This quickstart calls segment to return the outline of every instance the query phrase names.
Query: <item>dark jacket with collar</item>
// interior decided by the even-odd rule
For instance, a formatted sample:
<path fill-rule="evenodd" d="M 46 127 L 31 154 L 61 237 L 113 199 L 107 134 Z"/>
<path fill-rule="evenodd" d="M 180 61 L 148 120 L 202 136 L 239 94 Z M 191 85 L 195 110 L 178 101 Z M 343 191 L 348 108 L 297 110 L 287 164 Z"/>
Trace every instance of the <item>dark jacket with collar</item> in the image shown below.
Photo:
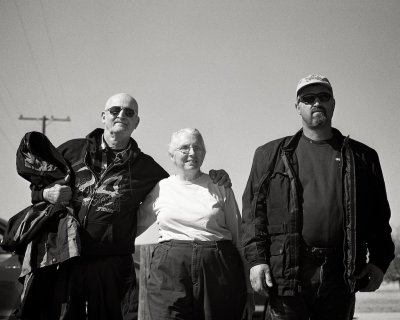
<path fill-rule="evenodd" d="M 301 194 L 299 186 L 298 165 L 295 150 L 302 134 L 301 130 L 293 136 L 282 138 L 268 143 L 258 148 L 255 153 L 249 178 L 243 196 L 243 244 L 246 258 L 251 267 L 255 265 L 265 263 L 270 266 L 274 283 L 274 289 L 278 295 L 294 295 L 302 290 L 299 278 L 299 273 L 302 238 L 302 222 Z M 394 246 L 391 236 L 391 229 L 389 224 L 390 214 L 383 177 L 377 153 L 370 147 L 342 135 L 338 130 L 334 129 L 334 133 L 342 141 L 341 156 L 343 195 L 344 229 L 345 237 L 343 245 L 345 272 L 344 277 L 352 291 L 356 290 L 354 276 L 367 262 L 367 254 L 369 254 L 369 261 L 385 272 L 394 256 Z"/>
<path fill-rule="evenodd" d="M 79 237 L 77 233 L 78 223 L 71 208 L 59 204 L 55 205 L 44 202 L 39 202 L 24 209 L 12 217 L 8 222 L 2 245 L 5 250 L 12 251 L 21 254 L 25 253 L 21 276 L 24 276 L 37 268 L 59 263 L 79 255 L 80 247 Z M 46 136 L 38 132 L 28 132 L 22 139 L 16 155 L 16 165 L 18 174 L 37 188 L 43 188 L 58 180 L 63 179 L 71 175 L 70 169 L 58 150 L 53 146 Z"/>
<path fill-rule="evenodd" d="M 74 173 L 72 206 L 81 224 L 82 255 L 117 255 L 134 253 L 136 232 L 137 208 L 159 180 L 168 177 L 168 173 L 149 156 L 141 152 L 135 140 L 131 139 L 129 148 L 124 156 L 116 158 L 101 176 L 95 173 L 93 166 L 93 160 L 100 151 L 104 129 L 96 129 L 84 139 L 78 139 L 70 140 L 58 147 L 63 157 L 72 169 Z M 34 190 L 32 195 L 34 200 L 37 195 Z"/>
<path fill-rule="evenodd" d="M 16 314 L 22 318 L 40 318 L 38 313 L 40 301 L 45 300 L 48 293 L 55 294 L 61 294 L 65 291 L 55 291 L 54 285 L 59 279 L 57 271 L 61 263 L 80 255 L 80 241 L 78 233 L 78 222 L 71 207 L 58 204 L 54 205 L 42 201 L 28 207 L 17 214 L 9 220 L 2 244 L 4 249 L 22 254 L 24 253 L 24 257 L 19 281 L 23 282 L 23 289 L 21 295 L 21 302 Z M 68 165 L 59 152 L 44 135 L 38 132 L 28 132 L 23 138 L 17 151 L 16 164 L 18 174 L 30 182 L 36 188 L 44 188 L 54 182 L 71 176 L 71 171 Z"/>

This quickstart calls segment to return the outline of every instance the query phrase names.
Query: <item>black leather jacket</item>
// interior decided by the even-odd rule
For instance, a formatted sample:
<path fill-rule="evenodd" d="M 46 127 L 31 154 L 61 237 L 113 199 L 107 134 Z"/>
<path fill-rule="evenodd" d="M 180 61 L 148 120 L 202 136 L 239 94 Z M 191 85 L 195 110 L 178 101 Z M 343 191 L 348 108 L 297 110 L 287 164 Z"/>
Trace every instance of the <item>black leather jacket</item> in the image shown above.
<path fill-rule="evenodd" d="M 82 255 L 121 255 L 133 253 L 135 248 L 134 243 L 136 236 L 137 208 L 159 180 L 168 177 L 168 173 L 148 155 L 142 152 L 135 141 L 131 138 L 129 150 L 126 157 L 115 160 L 100 177 L 94 171 L 92 161 L 100 147 L 102 139 L 103 129 L 96 129 L 84 139 L 76 139 L 68 141 L 57 148 L 72 170 L 74 179 L 71 183 L 73 186 L 72 207 L 81 224 L 80 233 L 82 245 Z M 33 190 L 32 195 L 33 203 L 41 191 Z"/>
<path fill-rule="evenodd" d="M 294 295 L 301 290 L 299 275 L 302 234 L 301 218 L 302 214 L 298 173 L 298 162 L 294 151 L 302 134 L 301 130 L 293 136 L 282 138 L 268 143 L 258 148 L 255 153 L 250 174 L 243 197 L 243 244 L 246 258 L 250 267 L 264 263 L 270 265 L 277 295 Z M 341 154 L 343 193 L 344 233 L 343 249 L 345 272 L 344 277 L 351 291 L 355 291 L 356 282 L 354 276 L 366 264 L 369 253 L 369 261 L 385 272 L 394 256 L 394 246 L 391 236 L 391 228 L 389 224 L 390 210 L 387 199 L 384 181 L 377 153 L 368 146 L 344 136 L 338 130 L 332 129 L 342 142 Z"/>

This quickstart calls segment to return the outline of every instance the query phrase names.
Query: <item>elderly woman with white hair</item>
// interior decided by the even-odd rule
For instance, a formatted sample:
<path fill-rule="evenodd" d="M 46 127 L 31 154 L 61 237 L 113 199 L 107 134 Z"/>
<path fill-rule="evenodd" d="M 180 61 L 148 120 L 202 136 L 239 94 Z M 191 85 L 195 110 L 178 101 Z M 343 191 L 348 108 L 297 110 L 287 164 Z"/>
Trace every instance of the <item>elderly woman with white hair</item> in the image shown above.
<path fill-rule="evenodd" d="M 172 135 L 169 147 L 169 155 L 176 168 L 176 174 L 160 181 L 149 194 L 141 206 L 138 218 L 138 232 L 142 231 L 156 220 L 159 231 L 159 238 L 151 260 L 147 288 L 150 313 L 152 319 L 220 319 L 241 320 L 244 314 L 251 314 L 254 306 L 253 297 L 251 293 L 246 304 L 246 291 L 252 292 L 250 285 L 246 285 L 243 259 L 241 255 L 240 229 L 241 219 L 238 207 L 232 190 L 213 183 L 209 176 L 200 169 L 206 154 L 206 150 L 202 136 L 197 129 L 182 129 Z"/>

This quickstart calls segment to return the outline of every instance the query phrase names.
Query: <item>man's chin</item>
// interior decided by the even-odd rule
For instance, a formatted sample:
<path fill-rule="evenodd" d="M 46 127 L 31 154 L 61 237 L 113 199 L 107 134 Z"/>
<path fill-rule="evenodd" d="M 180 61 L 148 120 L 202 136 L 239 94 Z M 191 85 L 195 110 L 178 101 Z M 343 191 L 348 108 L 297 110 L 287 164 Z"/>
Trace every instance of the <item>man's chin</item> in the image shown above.
<path fill-rule="evenodd" d="M 123 132 L 128 130 L 128 126 L 124 124 L 118 123 L 113 126 L 113 131 L 116 132 Z"/>
<path fill-rule="evenodd" d="M 114 126 L 110 132 L 111 133 L 115 135 L 124 136 L 129 136 L 133 133 L 131 132 L 130 132 L 128 127 L 119 127 Z"/>
<path fill-rule="evenodd" d="M 312 122 L 312 126 L 315 127 L 321 127 L 325 126 L 329 122 L 327 117 L 322 113 L 320 113 L 315 117 L 313 118 Z"/>

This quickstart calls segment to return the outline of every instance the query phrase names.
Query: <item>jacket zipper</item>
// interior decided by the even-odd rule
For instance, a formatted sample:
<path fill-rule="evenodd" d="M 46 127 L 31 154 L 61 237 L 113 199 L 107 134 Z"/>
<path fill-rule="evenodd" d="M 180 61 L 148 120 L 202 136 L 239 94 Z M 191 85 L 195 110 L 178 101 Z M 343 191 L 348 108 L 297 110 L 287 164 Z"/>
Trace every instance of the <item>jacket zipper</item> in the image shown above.
<path fill-rule="evenodd" d="M 88 219 L 89 212 L 94 198 L 94 196 L 97 190 L 101 185 L 101 184 L 109 171 L 116 166 L 122 166 L 123 163 L 128 162 L 129 173 L 130 171 L 130 160 L 131 162 L 130 155 L 127 160 L 120 164 L 115 164 L 115 160 L 112 162 L 110 166 L 108 166 L 98 180 L 96 175 L 87 163 L 84 161 L 85 166 L 86 166 L 94 177 L 96 182 L 95 186 L 90 196 L 90 200 L 88 206 L 86 207 L 86 211 L 85 216 L 84 216 L 82 225 L 85 229 Z M 135 161 L 137 157 L 135 157 L 133 161 Z M 87 152 L 85 155 L 85 160 L 86 158 Z M 131 177 L 129 174 L 129 179 L 131 179 Z"/>
<path fill-rule="evenodd" d="M 89 169 L 96 182 L 94 187 L 90 195 L 90 200 L 88 206 L 87 204 L 85 215 L 83 219 L 83 227 L 86 228 L 88 219 L 89 212 L 95 195 L 103 180 L 107 173 L 115 166 L 114 162 L 112 162 L 110 166 L 108 166 L 99 179 L 89 165 L 88 166 L 85 160 L 85 166 Z M 85 159 L 86 159 L 87 152 L 85 155 Z"/>
<path fill-rule="evenodd" d="M 293 210 L 298 212 L 294 216 L 295 225 L 294 226 L 295 228 L 294 233 L 301 232 L 298 229 L 298 213 L 300 209 L 299 202 L 298 198 L 299 188 L 294 169 L 292 164 L 289 160 L 288 153 L 287 151 L 282 153 L 282 159 L 285 166 L 288 170 L 290 185 L 290 192 L 293 199 L 290 203 L 290 211 Z M 294 251 L 296 252 L 300 249 L 300 245 L 295 238 L 293 242 L 294 244 Z M 294 265 L 300 265 L 300 262 L 296 258 L 296 253 L 293 258 Z M 301 285 L 297 284 L 294 290 L 300 293 L 302 289 Z M 298 278 L 295 272 L 293 267 L 291 273 L 293 280 Z M 293 188 L 291 184 L 293 180 Z M 289 234 L 293 234 L 292 230 Z"/>

